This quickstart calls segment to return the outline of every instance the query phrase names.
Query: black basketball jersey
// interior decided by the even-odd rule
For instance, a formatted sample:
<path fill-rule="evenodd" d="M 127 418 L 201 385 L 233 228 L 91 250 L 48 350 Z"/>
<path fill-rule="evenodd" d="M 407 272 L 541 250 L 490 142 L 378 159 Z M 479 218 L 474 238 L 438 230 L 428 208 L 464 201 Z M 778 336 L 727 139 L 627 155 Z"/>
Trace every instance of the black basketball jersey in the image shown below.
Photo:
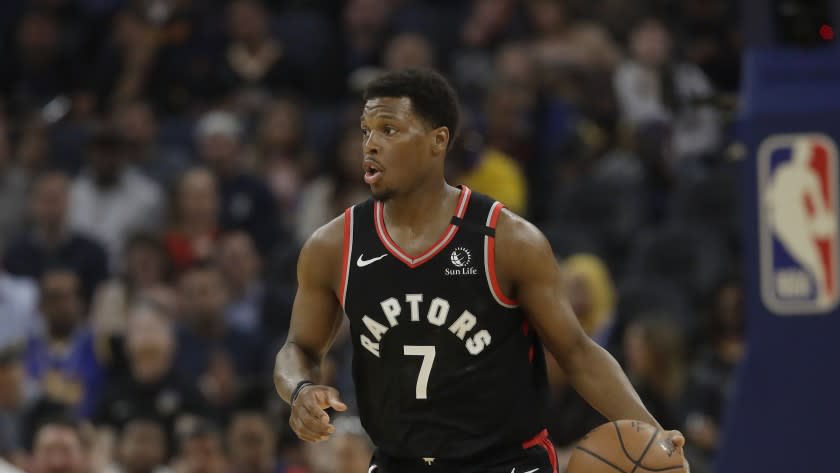
<path fill-rule="evenodd" d="M 459 459 L 475 456 L 490 450 L 521 445 L 543 430 L 547 391 L 546 369 L 540 342 L 513 299 L 504 296 L 496 280 L 494 264 L 495 225 L 503 205 L 463 187 L 455 216 L 441 238 L 422 255 L 410 256 L 390 238 L 383 217 L 383 204 L 370 200 L 346 210 L 342 285 L 339 296 L 350 324 L 354 347 L 353 374 L 361 420 L 376 445 L 387 455 L 403 458 Z"/>

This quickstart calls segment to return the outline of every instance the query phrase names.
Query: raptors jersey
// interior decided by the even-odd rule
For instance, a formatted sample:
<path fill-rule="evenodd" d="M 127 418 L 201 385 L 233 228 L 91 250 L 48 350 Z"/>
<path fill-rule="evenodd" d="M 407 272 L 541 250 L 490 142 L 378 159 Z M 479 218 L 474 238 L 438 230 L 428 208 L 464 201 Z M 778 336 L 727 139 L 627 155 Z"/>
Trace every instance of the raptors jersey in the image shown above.
<path fill-rule="evenodd" d="M 503 205 L 463 187 L 454 217 L 439 241 L 421 255 L 409 255 L 388 236 L 381 203 L 370 200 L 346 210 L 342 285 L 339 296 L 350 325 L 354 347 L 353 371 L 360 416 L 367 431 L 383 454 L 399 458 L 464 459 L 507 447 L 518 447 L 543 430 L 547 390 L 545 364 L 540 342 L 515 302 L 500 291 L 494 268 L 495 226 Z"/>

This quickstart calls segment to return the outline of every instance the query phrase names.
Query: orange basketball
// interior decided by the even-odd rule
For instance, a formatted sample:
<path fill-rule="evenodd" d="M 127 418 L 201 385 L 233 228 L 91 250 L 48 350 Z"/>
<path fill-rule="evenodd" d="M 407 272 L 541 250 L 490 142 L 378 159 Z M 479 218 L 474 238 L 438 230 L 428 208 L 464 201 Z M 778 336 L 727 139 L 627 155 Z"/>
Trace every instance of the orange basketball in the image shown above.
<path fill-rule="evenodd" d="M 578 444 L 573 452 L 568 465 L 567 473 L 638 473 L 649 472 L 688 473 L 684 468 L 684 461 L 682 449 L 673 447 L 672 443 L 665 438 L 663 431 L 643 422 L 631 420 L 621 420 L 602 425 L 588 433 Z"/>

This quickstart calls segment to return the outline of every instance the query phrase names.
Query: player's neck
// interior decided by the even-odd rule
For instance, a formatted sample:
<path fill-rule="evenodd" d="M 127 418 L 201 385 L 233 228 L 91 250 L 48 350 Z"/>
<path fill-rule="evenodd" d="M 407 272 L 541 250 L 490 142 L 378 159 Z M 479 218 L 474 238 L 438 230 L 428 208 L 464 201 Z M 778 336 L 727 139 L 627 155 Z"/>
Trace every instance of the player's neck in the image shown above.
<path fill-rule="evenodd" d="M 448 221 L 454 213 L 460 190 L 447 184 L 443 179 L 434 184 L 419 187 L 413 191 L 388 200 L 384 207 L 384 215 L 387 222 L 394 226 L 419 227 L 438 220 L 443 219 Z"/>

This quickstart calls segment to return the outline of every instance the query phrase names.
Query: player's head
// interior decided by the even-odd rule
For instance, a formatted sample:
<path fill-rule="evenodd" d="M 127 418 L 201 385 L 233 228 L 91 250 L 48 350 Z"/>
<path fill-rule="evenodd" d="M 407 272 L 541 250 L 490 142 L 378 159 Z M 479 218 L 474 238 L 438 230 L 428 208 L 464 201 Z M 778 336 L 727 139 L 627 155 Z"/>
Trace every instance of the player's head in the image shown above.
<path fill-rule="evenodd" d="M 460 117 L 456 93 L 446 80 L 439 74 L 430 70 L 409 69 L 385 74 L 370 83 L 364 93 L 365 104 L 361 119 L 365 177 L 375 199 L 383 201 L 410 190 L 431 179 L 443 179 L 444 158 L 456 138 Z"/>

